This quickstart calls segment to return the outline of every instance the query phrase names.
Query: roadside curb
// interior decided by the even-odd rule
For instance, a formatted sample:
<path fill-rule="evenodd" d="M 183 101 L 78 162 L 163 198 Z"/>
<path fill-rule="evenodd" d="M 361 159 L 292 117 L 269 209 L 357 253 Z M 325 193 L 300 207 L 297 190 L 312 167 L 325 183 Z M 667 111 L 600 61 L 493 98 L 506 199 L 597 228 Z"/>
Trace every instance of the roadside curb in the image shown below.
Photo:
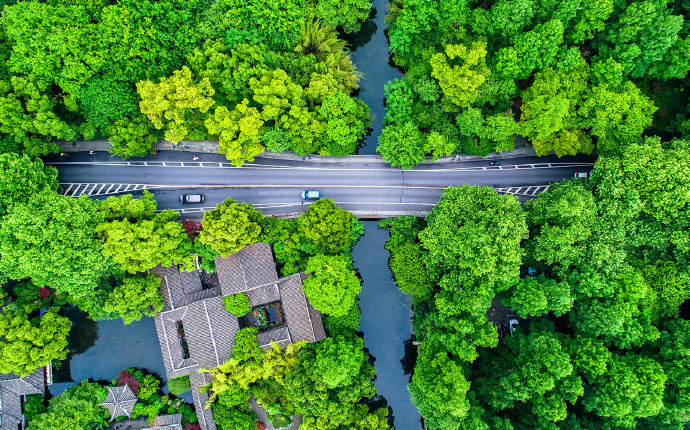
<path fill-rule="evenodd" d="M 351 155 L 340 157 L 314 155 L 302 156 L 289 151 L 281 153 L 267 152 L 259 153 L 256 157 L 281 160 L 326 163 L 345 163 L 350 162 L 363 163 L 376 163 L 389 164 L 379 155 Z M 468 161 L 536 156 L 534 149 L 530 147 L 526 147 L 500 153 L 496 152 L 483 156 L 470 155 L 466 154 L 442 157 L 435 161 L 429 157 L 423 162 L 418 164 L 430 164 L 447 163 L 459 161 Z M 202 153 L 218 153 L 218 141 L 182 141 L 176 145 L 169 141 L 159 140 L 155 145 L 157 151 L 184 151 Z M 108 151 L 112 147 L 108 140 L 93 140 L 91 141 L 64 141 L 58 142 L 63 152 L 95 151 L 102 152 Z"/>

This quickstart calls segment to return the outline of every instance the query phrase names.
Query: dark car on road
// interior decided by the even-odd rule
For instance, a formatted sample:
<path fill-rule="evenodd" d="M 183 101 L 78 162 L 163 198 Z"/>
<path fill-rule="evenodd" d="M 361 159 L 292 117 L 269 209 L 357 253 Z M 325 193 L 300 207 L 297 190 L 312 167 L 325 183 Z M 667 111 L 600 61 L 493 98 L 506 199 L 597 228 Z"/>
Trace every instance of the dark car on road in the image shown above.
<path fill-rule="evenodd" d="M 205 199 L 205 198 L 203 194 L 182 194 L 179 199 L 180 203 L 185 204 L 204 203 Z"/>

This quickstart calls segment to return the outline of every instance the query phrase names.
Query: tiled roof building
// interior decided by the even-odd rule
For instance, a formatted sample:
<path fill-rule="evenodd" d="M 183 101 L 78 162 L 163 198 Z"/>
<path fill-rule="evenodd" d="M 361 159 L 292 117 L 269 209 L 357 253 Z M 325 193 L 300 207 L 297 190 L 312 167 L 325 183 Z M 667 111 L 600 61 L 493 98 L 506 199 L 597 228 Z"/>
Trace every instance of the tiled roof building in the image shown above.
<path fill-rule="evenodd" d="M 151 427 L 146 428 L 142 430 L 182 430 L 182 417 L 180 414 L 173 415 L 157 416 Z"/>
<path fill-rule="evenodd" d="M 201 429 L 216 430 L 211 411 L 204 408 L 208 398 L 207 393 L 200 393 L 198 389 L 211 383 L 210 374 L 197 372 L 201 368 L 216 368 L 231 356 L 236 334 L 240 327 L 237 317 L 226 311 L 221 297 L 246 292 L 252 307 L 276 303 L 280 307 L 285 321 L 257 334 L 257 341 L 262 348 L 268 349 L 272 340 L 283 346 L 303 340 L 314 342 L 326 338 L 321 318 L 321 314 L 310 305 L 301 286 L 305 274 L 297 274 L 278 279 L 270 245 L 266 243 L 256 243 L 226 257 L 215 257 L 219 287 L 204 289 L 197 272 L 180 272 L 177 267 L 157 267 L 151 271 L 161 278 L 160 290 L 164 303 L 164 310 L 154 318 L 168 378 L 190 375 L 190 382 Z"/>
<path fill-rule="evenodd" d="M 24 428 L 24 418 L 22 410 L 22 398 L 27 395 L 34 394 L 39 394 L 43 395 L 45 391 L 45 368 L 41 367 L 27 377 L 21 378 L 13 374 L 0 374 L 0 430 L 17 430 L 19 427 Z"/>

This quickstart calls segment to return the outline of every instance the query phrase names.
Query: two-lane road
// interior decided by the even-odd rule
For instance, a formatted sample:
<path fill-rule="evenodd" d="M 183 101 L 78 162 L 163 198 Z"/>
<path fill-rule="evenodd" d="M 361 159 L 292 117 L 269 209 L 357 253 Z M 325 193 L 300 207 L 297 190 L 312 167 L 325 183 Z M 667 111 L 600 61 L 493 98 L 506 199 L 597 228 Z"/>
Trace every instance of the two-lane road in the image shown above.
<path fill-rule="evenodd" d="M 66 195 L 75 196 L 86 194 L 98 198 L 125 193 L 140 194 L 145 188 L 155 193 L 160 209 L 175 209 L 190 214 L 214 207 L 227 197 L 252 204 L 266 214 L 285 214 L 303 211 L 311 203 L 301 201 L 301 191 L 305 189 L 318 189 L 324 198 L 332 198 L 338 205 L 363 217 L 374 217 L 383 213 L 427 213 L 437 200 L 447 186 L 465 184 L 495 187 L 500 192 L 509 192 L 525 199 L 533 197 L 545 189 L 548 184 L 572 177 L 575 172 L 591 170 L 593 159 L 586 157 L 531 157 L 502 159 L 499 166 L 491 166 L 488 160 L 479 160 L 421 165 L 411 170 L 402 170 L 377 162 L 360 162 L 351 158 L 328 162 L 311 160 L 301 161 L 260 158 L 239 168 L 232 166 L 221 154 L 196 154 L 200 160 L 192 160 L 193 152 L 162 151 L 157 154 L 133 161 L 123 161 L 105 154 L 72 153 L 62 157 L 53 157 L 45 161 L 59 169 L 59 180 Z M 179 196 L 186 193 L 200 193 L 205 195 L 207 201 L 201 205 L 180 205 Z"/>

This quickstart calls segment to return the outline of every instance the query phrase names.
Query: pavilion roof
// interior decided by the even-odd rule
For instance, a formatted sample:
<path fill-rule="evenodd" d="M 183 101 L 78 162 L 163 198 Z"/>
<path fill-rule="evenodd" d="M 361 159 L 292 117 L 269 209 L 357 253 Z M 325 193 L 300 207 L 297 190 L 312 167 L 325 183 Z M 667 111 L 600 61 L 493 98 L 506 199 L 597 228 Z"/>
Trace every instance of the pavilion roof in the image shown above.
<path fill-rule="evenodd" d="M 108 394 L 104 402 L 100 403 L 99 405 L 107 408 L 111 415 L 111 421 L 115 418 L 122 416 L 130 417 L 134 407 L 138 400 L 138 399 L 127 383 L 125 385 L 116 387 L 108 386 Z"/>

